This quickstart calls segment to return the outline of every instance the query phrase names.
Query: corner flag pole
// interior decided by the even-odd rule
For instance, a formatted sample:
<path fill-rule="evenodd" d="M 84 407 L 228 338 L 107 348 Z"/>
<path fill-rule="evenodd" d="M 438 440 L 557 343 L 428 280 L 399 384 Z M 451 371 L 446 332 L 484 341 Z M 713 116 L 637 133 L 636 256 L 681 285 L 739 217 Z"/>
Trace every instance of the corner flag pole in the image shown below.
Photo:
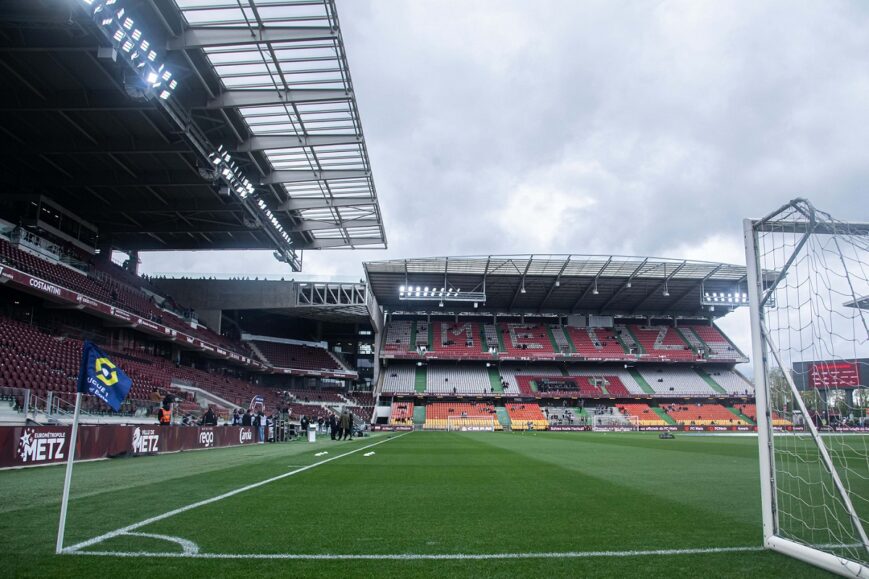
<path fill-rule="evenodd" d="M 59 524 L 56 547 L 56 554 L 62 554 L 67 512 L 72 473 L 77 440 L 77 435 L 82 396 L 81 392 L 77 392 L 76 397 L 75 408 L 68 453 L 61 507 Z"/>

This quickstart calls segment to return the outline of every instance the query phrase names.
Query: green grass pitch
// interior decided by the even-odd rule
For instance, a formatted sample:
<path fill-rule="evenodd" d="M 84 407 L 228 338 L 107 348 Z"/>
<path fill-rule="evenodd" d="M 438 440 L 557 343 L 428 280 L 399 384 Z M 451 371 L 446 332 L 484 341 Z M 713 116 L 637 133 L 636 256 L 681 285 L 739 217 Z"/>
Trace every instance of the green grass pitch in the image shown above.
<path fill-rule="evenodd" d="M 520 576 L 799 577 L 824 575 L 812 567 L 771 552 L 753 551 L 642 555 L 630 551 L 758 547 L 761 536 L 756 438 L 679 436 L 674 440 L 659 440 L 655 434 L 539 433 L 413 433 L 403 436 L 383 434 L 356 441 L 263 445 L 77 464 L 75 470 L 66 543 L 67 547 L 185 506 L 334 457 L 330 462 L 135 529 L 136 533 L 177 537 L 194 543 L 202 555 L 260 555 L 259 559 L 132 556 L 53 555 L 64 467 L 48 467 L 0 472 L 0 564 L 5 576 L 283 576 L 322 575 L 396 577 L 421 576 Z M 498 559 L 380 559 L 319 560 L 282 558 L 287 554 L 426 555 L 592 552 L 618 552 L 607 556 Z M 179 543 L 141 536 L 119 535 L 88 547 L 82 551 L 182 553 Z M 344 453 L 381 441 L 379 445 L 335 459 Z"/>

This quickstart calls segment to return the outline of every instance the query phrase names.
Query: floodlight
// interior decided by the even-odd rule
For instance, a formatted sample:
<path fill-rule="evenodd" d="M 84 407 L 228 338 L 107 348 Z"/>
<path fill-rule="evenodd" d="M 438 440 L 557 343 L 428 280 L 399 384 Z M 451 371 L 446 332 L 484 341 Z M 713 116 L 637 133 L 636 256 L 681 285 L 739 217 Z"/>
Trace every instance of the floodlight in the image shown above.
<path fill-rule="evenodd" d="M 129 52 L 133 48 L 134 44 L 131 40 L 126 40 L 121 47 L 124 52 Z"/>
<path fill-rule="evenodd" d="M 124 38 L 125 34 L 122 30 L 118 29 L 113 36 L 113 39 L 118 42 L 119 42 Z"/>
<path fill-rule="evenodd" d="M 101 23 L 102 26 L 106 26 L 110 25 L 113 21 L 114 20 L 113 17 L 107 17 L 102 20 Z"/>
<path fill-rule="evenodd" d="M 143 40 L 140 45 L 140 49 L 144 51 L 148 50 L 149 46 L 150 48 L 150 44 L 147 40 Z"/>
<path fill-rule="evenodd" d="M 176 80 L 172 80 L 169 84 L 170 89 L 173 90 L 174 90 L 177 85 L 177 81 Z"/>
<path fill-rule="evenodd" d="M 125 18 L 122 25 L 124 29 L 130 30 L 133 26 L 134 22 L 131 18 L 127 17 L 128 18 Z"/>
<path fill-rule="evenodd" d="M 134 41 L 139 41 L 142 35 L 141 31 L 139 29 L 135 29 L 132 33 L 131 36 Z"/>
<path fill-rule="evenodd" d="M 160 94 L 159 97 L 163 100 L 167 100 L 171 95 L 172 94 L 168 91 L 164 89 Z"/>
<path fill-rule="evenodd" d="M 154 52 L 153 50 L 149 52 L 147 57 L 149 61 L 151 61 L 153 62 L 156 58 L 157 55 L 155 51 Z"/>
<path fill-rule="evenodd" d="M 170 77 L 171 79 L 172 73 L 169 71 L 164 71 L 162 75 L 162 79 L 165 81 L 169 81 Z"/>
<path fill-rule="evenodd" d="M 662 294 L 664 297 L 668 297 L 671 295 L 666 287 L 662 293 Z"/>

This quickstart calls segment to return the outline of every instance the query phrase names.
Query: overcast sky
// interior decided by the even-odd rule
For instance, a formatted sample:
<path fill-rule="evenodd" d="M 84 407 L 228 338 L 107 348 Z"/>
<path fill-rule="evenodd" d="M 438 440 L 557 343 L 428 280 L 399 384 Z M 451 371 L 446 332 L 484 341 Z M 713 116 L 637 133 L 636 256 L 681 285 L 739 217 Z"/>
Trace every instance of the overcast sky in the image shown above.
<path fill-rule="evenodd" d="M 439 255 L 526 253 L 597 253 L 635 254 L 744 263 L 740 219 L 766 213 L 797 195 L 810 198 L 817 206 L 845 219 L 869 221 L 865 189 L 869 168 L 869 2 L 661 1 L 657 2 L 502 0 L 338 0 L 339 15 L 389 243 L 389 250 L 306 252 L 304 274 L 362 276 L 362 260 Z M 267 252 L 142 254 L 142 272 L 290 273 Z M 721 323 L 747 349 L 747 311 Z"/>

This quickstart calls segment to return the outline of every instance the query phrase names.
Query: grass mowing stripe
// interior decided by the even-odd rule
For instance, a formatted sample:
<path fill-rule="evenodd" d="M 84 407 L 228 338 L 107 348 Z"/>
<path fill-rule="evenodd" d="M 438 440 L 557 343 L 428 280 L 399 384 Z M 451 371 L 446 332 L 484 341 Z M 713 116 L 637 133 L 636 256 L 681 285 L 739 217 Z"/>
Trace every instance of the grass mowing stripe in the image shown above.
<path fill-rule="evenodd" d="M 137 529 L 184 512 L 219 501 L 308 470 L 321 465 L 404 436 L 410 432 L 406 432 L 353 450 L 289 472 L 230 491 L 221 495 L 193 503 L 141 521 L 63 549 L 63 553 L 71 553 L 117 536 L 126 534 Z"/>
<path fill-rule="evenodd" d="M 565 559 L 619 557 L 666 556 L 751 552 L 764 551 L 764 546 L 746 546 L 744 547 L 720 547 L 681 549 L 636 550 L 622 551 L 592 551 L 505 553 L 471 554 L 467 553 L 447 554 L 301 554 L 279 553 L 175 553 L 91 551 L 76 551 L 69 554 L 106 557 L 156 557 L 210 559 L 276 559 L 299 560 L 486 560 L 509 559 Z"/>

